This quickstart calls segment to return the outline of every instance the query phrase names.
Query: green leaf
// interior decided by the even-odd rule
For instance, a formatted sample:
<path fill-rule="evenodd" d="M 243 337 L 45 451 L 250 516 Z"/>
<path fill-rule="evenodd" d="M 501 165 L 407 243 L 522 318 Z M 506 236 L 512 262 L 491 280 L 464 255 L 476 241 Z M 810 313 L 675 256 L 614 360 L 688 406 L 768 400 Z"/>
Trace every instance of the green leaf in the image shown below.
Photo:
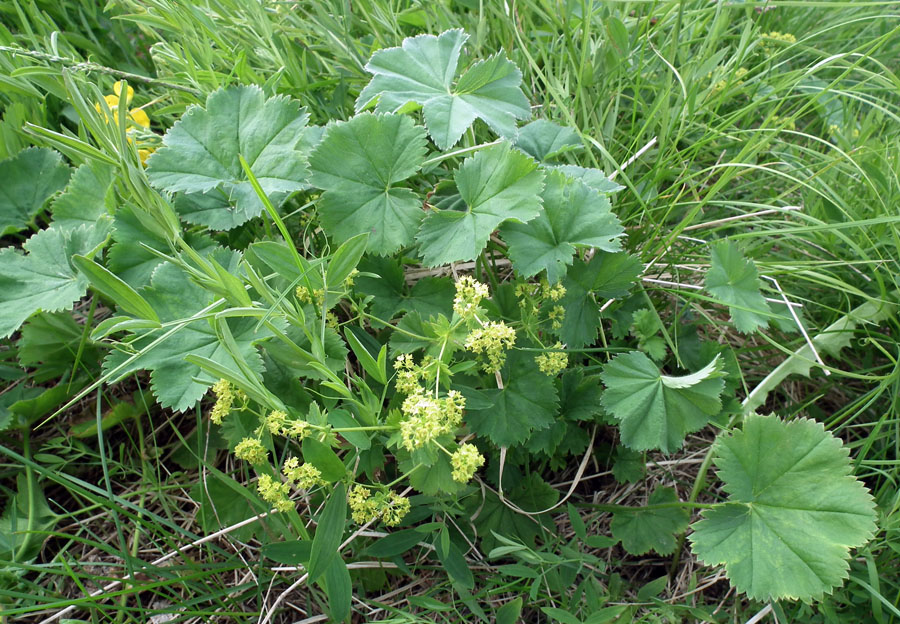
<path fill-rule="evenodd" d="M 541 199 L 539 195 L 543 186 L 543 174 L 534 160 L 511 147 L 508 142 L 480 150 L 475 156 L 466 159 L 455 174 L 455 182 L 465 206 L 464 210 L 445 209 L 430 213 L 423 221 L 417 237 L 426 266 L 436 266 L 452 262 L 472 260 L 480 254 L 491 234 L 502 223 L 509 220 L 525 223 L 535 218 L 540 212 Z"/>
<path fill-rule="evenodd" d="M 302 451 L 304 459 L 318 469 L 321 473 L 324 480 L 328 482 L 334 482 L 339 480 L 346 476 L 346 468 L 334 451 L 327 445 L 311 437 L 306 437 L 302 443 Z"/>
<path fill-rule="evenodd" d="M 273 203 L 279 202 L 290 193 L 304 188 L 307 173 L 304 155 L 298 148 L 304 132 L 308 116 L 297 102 L 283 96 L 277 96 L 266 100 L 262 90 L 255 86 L 240 86 L 217 90 L 208 96 L 205 108 L 193 107 L 163 137 L 164 146 L 155 152 L 147 162 L 147 177 L 155 187 L 171 192 L 209 195 L 192 197 L 191 201 L 208 202 L 219 201 L 219 206 L 182 214 L 186 220 L 218 229 L 230 229 L 262 213 L 264 208 L 241 167 L 239 155 L 245 158 L 263 190 Z"/>
<path fill-rule="evenodd" d="M 452 312 L 452 304 L 455 294 L 454 282 L 449 278 L 426 277 L 419 280 L 411 288 L 407 288 L 402 267 L 397 261 L 391 258 L 374 257 L 363 260 L 359 266 L 359 271 L 371 273 L 379 277 L 361 275 L 356 278 L 355 292 L 373 296 L 370 305 L 370 311 L 373 316 L 386 321 L 391 319 L 401 312 L 417 311 L 424 319 L 441 314 L 449 316 Z"/>
<path fill-rule="evenodd" d="M 520 617 L 523 605 L 523 601 L 522 597 L 518 597 L 505 604 L 496 611 L 496 624 L 515 624 L 520 621 Z"/>
<path fill-rule="evenodd" d="M 768 326 L 768 315 L 772 313 L 760 290 L 760 283 L 755 265 L 743 255 L 737 246 L 728 241 L 721 241 L 711 246 L 711 265 L 706 277 L 705 287 L 712 296 L 729 306 L 733 323 L 738 331 L 746 334 Z"/>
<path fill-rule="evenodd" d="M 559 622 L 561 624 L 582 624 L 581 620 L 569 612 L 561 608 L 549 607 L 541 607 L 541 611 L 555 622 Z"/>
<path fill-rule="evenodd" d="M 88 226 L 82 226 L 70 231 L 52 227 L 35 234 L 22 246 L 27 253 L 23 254 L 11 248 L 0 249 L 0 337 L 10 336 L 30 315 L 39 310 L 50 312 L 68 309 L 85 294 L 89 281 L 72 267 L 70 260 L 73 255 L 92 255 L 104 241 L 106 234 Z"/>
<path fill-rule="evenodd" d="M 488 439 L 499 447 L 506 447 L 525 442 L 534 432 L 549 427 L 554 421 L 559 405 L 557 391 L 553 381 L 538 369 L 532 354 L 514 351 L 509 354 L 504 371 L 504 389 L 478 391 L 479 395 L 491 403 L 491 407 L 486 409 L 466 409 L 466 421 L 473 432 Z"/>
<path fill-rule="evenodd" d="M 634 351 L 617 356 L 605 365 L 601 377 L 606 389 L 602 398 L 603 406 L 618 420 L 622 442 L 634 450 L 660 449 L 669 454 L 681 447 L 687 434 L 701 429 L 721 408 L 720 395 L 724 386 L 724 380 L 719 372 L 719 357 L 714 358 L 706 367 L 692 374 L 680 377 L 664 376 L 644 353 Z"/>
<path fill-rule="evenodd" d="M 572 165 L 560 165 L 552 168 L 563 173 L 569 177 L 583 182 L 593 189 L 605 194 L 613 193 L 624 189 L 625 187 L 613 181 L 601 170 L 593 168 L 588 168 Z"/>
<path fill-rule="evenodd" d="M 579 348 L 594 343 L 600 323 L 599 306 L 607 299 L 621 298 L 626 295 L 641 273 L 642 267 L 639 259 L 623 252 L 613 253 L 598 251 L 588 263 L 576 262 L 568 271 L 563 283 L 567 293 L 559 303 L 566 311 L 560 331 L 560 338 L 569 348 Z"/>
<path fill-rule="evenodd" d="M 338 288 L 357 266 L 366 248 L 368 234 L 364 233 L 347 240 L 339 247 L 330 258 L 326 271 L 326 283 L 329 288 Z"/>
<path fill-rule="evenodd" d="M 332 622 L 344 622 L 350 616 L 353 596 L 352 583 L 348 568 L 342 557 L 338 554 L 332 560 L 320 582 L 324 587 L 328 602 L 328 611 Z"/>
<path fill-rule="evenodd" d="M 617 482 L 622 483 L 636 483 L 644 478 L 645 470 L 645 463 L 644 454 L 627 448 L 623 446 L 619 446 L 616 451 L 615 460 L 612 469 L 613 475 Z"/>
<path fill-rule="evenodd" d="M 567 265 L 571 265 L 577 247 L 593 247 L 609 252 L 617 252 L 621 247 L 620 238 L 624 231 L 617 217 L 612 213 L 609 199 L 582 182 L 567 178 L 562 172 L 550 171 L 542 194 L 543 210 L 537 217 L 526 224 L 511 222 L 503 225 L 500 233 L 509 246 L 509 255 L 517 272 L 526 277 L 532 276 L 546 269 L 548 280 L 555 284 L 565 275 Z"/>
<path fill-rule="evenodd" d="M 139 318 L 152 320 L 158 323 L 159 319 L 153 309 L 146 300 L 130 286 L 107 269 L 90 259 L 80 255 L 75 255 L 72 260 L 75 265 L 89 280 L 94 288 L 114 301 L 122 310 Z"/>
<path fill-rule="evenodd" d="M 325 191 L 318 203 L 323 228 L 331 236 L 342 242 L 361 233 L 369 233 L 368 250 L 384 256 L 411 244 L 423 215 L 422 202 L 412 190 L 395 186 L 416 173 L 424 161 L 427 141 L 424 129 L 414 125 L 410 117 L 399 115 L 375 115 L 365 112 L 348 121 L 328 124 L 324 138 L 310 155 L 311 183 Z"/>
<path fill-rule="evenodd" d="M 37 479 L 27 479 L 23 473 L 17 477 L 17 493 L 10 498 L 0 519 L 0 559 L 8 561 L 28 561 L 34 559 L 40 552 L 44 543 L 49 536 L 48 532 L 53 530 L 60 518 L 50 509 L 43 492 L 37 484 Z"/>
<path fill-rule="evenodd" d="M 49 198 L 66 186 L 71 172 L 70 168 L 63 163 L 61 155 L 56 151 L 45 148 L 28 148 L 20 152 L 13 157 L 0 162 L 0 180 L 4 181 L 0 187 L 0 237 L 26 228 L 40 211 Z"/>
<path fill-rule="evenodd" d="M 552 160 L 564 153 L 584 148 L 577 132 L 570 128 L 560 126 L 547 120 L 537 119 L 520 128 L 515 142 L 515 146 L 539 161 L 543 162 Z"/>
<path fill-rule="evenodd" d="M 452 147 L 477 118 L 483 119 L 499 136 L 510 137 L 516 136 L 516 120 L 530 118 L 530 106 L 521 88 L 521 73 L 515 65 L 504 57 L 502 52 L 472 65 L 453 86 L 461 50 L 468 37 L 462 30 L 447 30 L 439 36 L 423 35 L 404 39 L 400 47 L 384 49 L 374 53 L 365 68 L 374 76 L 356 100 L 356 110 L 361 111 L 377 98 L 376 112 L 395 112 L 414 102 L 422 106 L 426 125 L 435 144 L 443 151 Z"/>
<path fill-rule="evenodd" d="M 848 449 L 818 422 L 803 418 L 785 422 L 776 417 L 751 414 L 744 420 L 743 430 L 719 437 L 714 447 L 719 476 L 729 497 L 727 504 L 702 512 L 703 519 L 694 524 L 691 538 L 693 554 L 708 565 L 724 564 L 726 573 L 734 587 L 754 600 L 767 601 L 787 598 L 809 601 L 830 593 L 848 577 L 849 549 L 863 546 L 876 532 L 874 500 L 862 483 L 852 476 Z"/>
<path fill-rule="evenodd" d="M 104 361 L 104 370 L 111 372 L 124 365 L 113 374 L 112 380 L 118 380 L 135 371 L 143 369 L 151 371 L 152 388 L 161 405 L 181 411 L 195 404 L 218 379 L 202 372 L 197 365 L 184 361 L 188 354 L 209 359 L 237 373 L 240 369 L 229 351 L 220 341 L 212 324 L 204 318 L 183 324 L 172 336 L 151 348 L 151 344 L 162 334 L 164 330 L 143 330 L 135 332 L 135 339 L 129 343 L 130 349 L 139 354 L 127 364 L 133 353 L 128 351 L 114 351 Z M 163 322 L 181 321 L 202 309 L 210 302 L 210 294 L 204 289 L 194 284 L 180 268 L 166 262 L 153 275 L 152 285 L 140 292 Z M 262 372 L 262 361 L 254 345 L 272 334 L 266 329 L 256 330 L 257 319 L 253 317 L 226 319 L 238 347 L 241 358 L 257 373 Z"/>
<path fill-rule="evenodd" d="M 449 542 L 448 546 L 444 552 L 440 547 L 435 551 L 443 567 L 453 582 L 467 589 L 474 589 L 474 577 L 462 553 L 459 549 L 453 542 Z"/>
<path fill-rule="evenodd" d="M 315 582 L 328 568 L 334 559 L 339 556 L 338 550 L 344 530 L 347 514 L 347 503 L 346 486 L 342 483 L 338 483 L 326 503 L 324 509 L 318 519 L 317 526 L 313 539 L 308 570 L 308 582 Z"/>
<path fill-rule="evenodd" d="M 632 511 L 615 512 L 612 520 L 611 530 L 613 537 L 621 541 L 625 550 L 632 555 L 642 555 L 652 550 L 661 555 L 667 555 L 674 552 L 677 544 L 675 536 L 686 529 L 691 518 L 687 509 L 678 507 L 664 508 L 643 508 L 637 507 Z M 657 487 L 649 498 L 648 504 L 678 503 L 677 491 L 669 487 Z"/>
<path fill-rule="evenodd" d="M 112 187 L 114 176 L 113 168 L 98 162 L 91 162 L 76 169 L 65 190 L 52 204 L 53 225 L 66 229 L 72 229 L 81 225 L 93 225 L 100 220 L 108 220 L 114 204 L 114 194 Z"/>
<path fill-rule="evenodd" d="M 378 558 L 389 558 L 397 556 L 406 552 L 411 549 L 419 543 L 423 541 L 424 537 L 422 532 L 416 529 L 406 529 L 392 532 L 381 538 L 366 548 L 364 552 L 366 556 Z"/>
<path fill-rule="evenodd" d="M 120 278 L 135 289 L 149 285 L 154 270 L 166 261 L 146 248 L 147 247 L 168 255 L 172 253 L 169 243 L 165 239 L 150 232 L 142 225 L 133 208 L 126 205 L 118 208 L 115 215 L 112 235 L 114 242 L 108 252 L 108 268 Z M 206 234 L 186 233 L 184 239 L 200 257 L 206 257 L 209 253 L 218 248 L 214 241 Z"/>

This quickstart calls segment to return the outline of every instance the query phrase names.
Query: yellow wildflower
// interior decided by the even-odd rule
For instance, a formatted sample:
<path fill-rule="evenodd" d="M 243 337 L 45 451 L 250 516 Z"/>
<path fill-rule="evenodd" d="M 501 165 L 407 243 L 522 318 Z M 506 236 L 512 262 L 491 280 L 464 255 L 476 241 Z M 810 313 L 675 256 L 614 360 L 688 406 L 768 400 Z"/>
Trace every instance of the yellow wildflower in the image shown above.
<path fill-rule="evenodd" d="M 289 511 L 294 508 L 294 504 L 289 500 L 290 486 L 287 484 L 279 481 L 268 475 L 260 475 L 257 485 L 257 489 L 264 500 L 272 505 L 279 511 L 284 512 Z"/>
<path fill-rule="evenodd" d="M 268 452 L 259 440 L 255 438 L 245 438 L 235 446 L 235 455 L 238 459 L 242 459 L 254 464 L 260 464 L 266 462 L 268 457 Z"/>
<path fill-rule="evenodd" d="M 478 469 L 484 464 L 484 457 L 480 454 L 475 446 L 469 443 L 465 443 L 459 446 L 458 450 L 451 455 L 451 462 L 453 469 L 451 475 L 454 480 L 461 483 L 467 483 Z"/>
<path fill-rule="evenodd" d="M 482 360 L 482 369 L 488 373 L 494 373 L 499 371 L 505 363 L 506 351 L 513 346 L 516 338 L 515 330 L 502 322 L 491 322 L 471 332 L 466 339 L 465 348 L 474 353 L 485 356 L 486 361 Z"/>
<path fill-rule="evenodd" d="M 540 371 L 550 377 L 554 377 L 566 368 L 568 364 L 568 356 L 565 352 L 559 351 L 553 351 L 538 355 L 535 359 Z M 557 349 L 564 348 L 562 344 L 558 342 L 552 348 Z"/>

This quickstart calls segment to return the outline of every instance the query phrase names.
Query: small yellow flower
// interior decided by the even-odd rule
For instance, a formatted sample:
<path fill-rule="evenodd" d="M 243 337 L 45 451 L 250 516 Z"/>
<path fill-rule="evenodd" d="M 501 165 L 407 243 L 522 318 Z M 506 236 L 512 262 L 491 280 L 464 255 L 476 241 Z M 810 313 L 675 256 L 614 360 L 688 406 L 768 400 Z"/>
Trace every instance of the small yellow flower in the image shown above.
<path fill-rule="evenodd" d="M 411 507 L 410 502 L 407 498 L 391 491 L 381 508 L 382 522 L 387 526 L 397 526 L 409 512 Z"/>
<path fill-rule="evenodd" d="M 107 107 L 112 114 L 116 115 L 121 102 L 121 90 L 123 82 L 118 82 L 113 85 L 114 94 L 104 96 Z M 139 126 L 145 129 L 150 127 L 149 115 L 141 108 L 135 108 L 128 111 L 127 118 Z M 134 89 L 128 85 L 127 90 L 125 107 L 131 104 L 134 93 Z M 94 105 L 98 113 L 103 113 L 102 106 L 98 103 Z M 109 122 L 109 117 L 107 116 L 105 121 Z"/>
<path fill-rule="evenodd" d="M 285 461 L 282 471 L 285 477 L 290 481 L 294 483 L 297 488 L 308 490 L 314 487 L 325 484 L 320 471 L 314 466 L 308 463 L 300 464 L 298 457 L 292 457 Z"/>
<path fill-rule="evenodd" d="M 356 485 L 350 491 L 348 495 L 348 503 L 351 510 L 351 518 L 358 524 L 364 524 L 378 517 L 378 513 L 377 502 L 371 496 L 371 492 L 367 487 Z"/>

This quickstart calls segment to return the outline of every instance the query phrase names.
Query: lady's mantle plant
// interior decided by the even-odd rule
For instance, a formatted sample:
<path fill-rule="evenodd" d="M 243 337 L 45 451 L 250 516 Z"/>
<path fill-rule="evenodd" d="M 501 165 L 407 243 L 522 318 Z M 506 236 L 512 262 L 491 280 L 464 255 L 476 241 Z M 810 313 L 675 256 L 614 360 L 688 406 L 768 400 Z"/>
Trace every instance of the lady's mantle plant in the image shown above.
<path fill-rule="evenodd" d="M 115 314 L 95 327 L 91 338 L 108 346 L 104 381 L 111 382 L 146 369 L 159 404 L 178 411 L 193 407 L 212 389 L 216 402 L 205 412 L 254 474 L 259 497 L 287 518 L 286 529 L 311 544 L 303 559 L 311 581 L 350 583 L 338 548 L 346 526 L 411 524 L 470 506 L 492 508 L 473 523 L 482 538 L 506 530 L 495 522 L 531 499 L 533 512 L 553 505 L 559 496 L 529 469 L 539 459 L 559 466 L 587 450 L 593 429 L 614 426 L 623 450 L 677 452 L 689 434 L 716 426 L 723 429 L 711 450 L 727 500 L 703 504 L 679 501 L 673 489 L 658 489 L 645 509 L 602 506 L 615 514 L 611 532 L 631 552 L 673 553 L 692 506 L 704 509 L 690 536 L 693 553 L 710 565 L 723 564 L 734 587 L 755 599 L 819 599 L 847 578 L 849 549 L 864 545 L 875 531 L 873 498 L 852 475 L 847 449 L 816 421 L 745 414 L 734 401 L 737 373 L 721 344 L 703 344 L 688 353 L 659 338 L 659 317 L 641 288 L 642 260 L 624 250 L 624 228 L 611 209 L 610 195 L 622 189 L 601 171 L 563 162 L 582 146 L 577 132 L 540 120 L 518 127 L 531 114 L 518 69 L 501 53 L 469 64 L 461 63 L 466 34 L 455 30 L 412 38 L 373 55 L 366 68 L 374 77 L 360 95 L 355 117 L 316 128 L 296 102 L 249 85 L 218 90 L 182 115 L 149 158 L 129 142 L 133 125 L 119 126 L 122 162 L 84 164 L 74 175 L 51 150 L 29 150 L 0 164 L 0 178 L 17 179 L 24 172 L 44 171 L 31 201 L 1 206 L 3 233 L 23 230 L 50 195 L 67 188 L 51 207 L 52 224 L 18 249 L 0 251 L 0 331 L 8 337 L 34 312 L 67 309 L 91 287 L 118 307 Z M 735 327 L 744 333 L 763 329 L 773 314 L 760 292 L 757 268 L 728 240 L 711 244 L 705 293 L 729 307 Z M 91 225 L 71 220 L 65 208 L 77 197 L 89 202 L 97 186 L 123 200 L 100 208 Z M 104 124 L 103 115 L 125 116 L 118 97 L 97 108 L 78 108 L 86 124 Z M 326 501 L 312 537 L 296 510 Z M 453 552 L 445 527 L 435 535 L 438 556 L 447 559 Z M 527 522 L 516 537 L 533 541 L 541 526 Z M 478 119 L 496 136 L 480 144 Z M 414 506 L 408 488 L 428 496 Z M 133 110 L 126 117 L 146 128 Z M 475 487 L 476 478 L 496 487 Z"/>

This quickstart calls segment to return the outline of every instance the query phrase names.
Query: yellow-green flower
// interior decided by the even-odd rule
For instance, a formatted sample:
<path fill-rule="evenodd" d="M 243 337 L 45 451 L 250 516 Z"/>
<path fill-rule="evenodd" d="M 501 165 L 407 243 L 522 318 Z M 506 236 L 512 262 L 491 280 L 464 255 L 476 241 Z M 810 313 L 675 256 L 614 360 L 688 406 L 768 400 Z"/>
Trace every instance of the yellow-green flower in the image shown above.
<path fill-rule="evenodd" d="M 468 443 L 463 443 L 451 456 L 452 471 L 451 475 L 454 480 L 461 483 L 467 483 L 478 469 L 484 464 L 484 457 L 480 454 L 475 446 Z"/>
<path fill-rule="evenodd" d="M 257 485 L 257 489 L 264 500 L 269 503 L 279 511 L 284 512 L 288 511 L 294 508 L 294 504 L 289 500 L 290 486 L 287 484 L 279 481 L 268 475 L 260 475 Z"/>
<path fill-rule="evenodd" d="M 467 318 L 473 317 L 481 300 L 489 295 L 489 291 L 487 285 L 480 283 L 470 276 L 464 276 L 456 282 L 456 296 L 454 300 L 453 309 L 460 317 Z"/>
<path fill-rule="evenodd" d="M 245 438 L 235 446 L 235 456 L 239 459 L 247 461 L 254 465 L 261 464 L 267 461 L 268 457 L 268 452 L 259 440 L 255 438 Z"/>
<path fill-rule="evenodd" d="M 540 371 L 548 376 L 552 377 L 556 376 L 568 366 L 568 354 L 561 351 L 553 351 L 540 354 L 535 359 Z M 563 349 L 564 347 L 561 343 L 557 342 L 553 348 L 556 349 Z"/>
<path fill-rule="evenodd" d="M 320 471 L 314 466 L 308 463 L 300 464 L 298 457 L 292 457 L 285 461 L 282 471 L 285 476 L 298 488 L 308 490 L 314 487 L 325 484 Z"/>
<path fill-rule="evenodd" d="M 486 373 L 496 373 L 502 368 L 506 358 L 506 351 L 514 345 L 516 336 L 515 330 L 502 322 L 491 322 L 480 328 L 474 330 L 467 336 L 465 344 L 466 349 L 483 356 L 482 367 Z"/>
<path fill-rule="evenodd" d="M 232 385 L 227 381 L 223 379 L 214 384 L 212 388 L 217 397 L 217 399 L 210 414 L 210 420 L 216 424 L 221 425 L 225 416 L 230 413 L 235 397 Z"/>

